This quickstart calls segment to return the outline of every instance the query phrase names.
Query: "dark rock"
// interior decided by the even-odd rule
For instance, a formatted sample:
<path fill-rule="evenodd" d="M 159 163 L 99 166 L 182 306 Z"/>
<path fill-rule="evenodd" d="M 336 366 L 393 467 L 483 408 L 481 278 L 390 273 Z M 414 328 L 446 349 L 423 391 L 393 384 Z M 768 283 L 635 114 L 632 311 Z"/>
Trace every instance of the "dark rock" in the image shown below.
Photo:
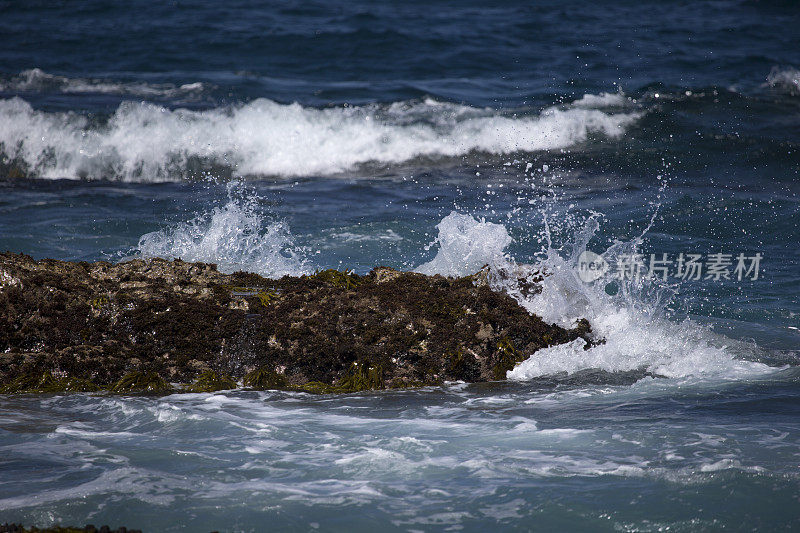
<path fill-rule="evenodd" d="M 125 527 L 121 527 L 115 530 L 111 530 L 107 525 L 102 526 L 99 530 L 92 525 L 87 525 L 82 528 L 76 527 L 55 526 L 43 528 L 31 527 L 27 528 L 17 524 L 6 524 L 0 525 L 0 533 L 141 533 L 141 530 L 129 530 Z"/>
<path fill-rule="evenodd" d="M 170 383 L 184 383 L 190 391 L 211 391 L 235 387 L 234 380 L 243 379 L 247 387 L 309 390 L 315 392 L 337 392 L 437 384 L 445 380 L 482 381 L 504 379 L 505 372 L 540 348 L 583 338 L 591 345 L 591 326 L 583 319 L 571 331 L 545 322 L 529 313 L 508 294 L 491 290 L 486 270 L 474 276 L 453 279 L 398 271 L 381 267 L 363 276 L 333 270 L 275 280 L 244 272 L 227 275 L 217 271 L 215 265 L 162 260 L 135 260 L 119 264 L 34 260 L 26 255 L 0 254 L 0 384 L 6 392 L 92 391 L 100 388 L 122 393 L 141 392 L 164 393 L 171 389 Z M 526 292 L 537 290 L 530 280 Z"/>

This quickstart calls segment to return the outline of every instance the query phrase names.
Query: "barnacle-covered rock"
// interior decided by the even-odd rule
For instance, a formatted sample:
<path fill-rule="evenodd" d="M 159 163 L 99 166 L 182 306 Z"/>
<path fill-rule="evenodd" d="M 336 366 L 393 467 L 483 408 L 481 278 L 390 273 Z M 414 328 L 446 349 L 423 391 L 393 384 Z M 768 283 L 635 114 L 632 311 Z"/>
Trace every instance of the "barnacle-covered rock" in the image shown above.
<path fill-rule="evenodd" d="M 451 278 L 378 268 L 365 275 L 326 269 L 311 275 L 270 279 L 251 273 L 222 274 L 211 264 L 156 259 L 127 261 L 119 264 L 34 260 L 26 255 L 0 254 L 0 383 L 5 393 L 83 391 L 99 388 L 121 393 L 220 390 L 237 386 L 302 390 L 327 393 L 428 385 L 453 380 L 472 382 L 504 379 L 506 371 L 541 348 L 582 338 L 592 344 L 591 327 L 584 319 L 571 330 L 547 323 L 526 311 L 511 295 L 492 289 L 491 275 L 507 277 L 513 273 L 483 271 L 474 276 Z"/>

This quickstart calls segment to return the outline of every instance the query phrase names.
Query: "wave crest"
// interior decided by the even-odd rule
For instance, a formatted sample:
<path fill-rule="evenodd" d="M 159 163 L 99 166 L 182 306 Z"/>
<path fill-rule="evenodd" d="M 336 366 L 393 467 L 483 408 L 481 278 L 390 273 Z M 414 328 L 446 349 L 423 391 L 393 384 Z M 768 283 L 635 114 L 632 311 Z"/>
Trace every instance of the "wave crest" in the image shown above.
<path fill-rule="evenodd" d="M 36 110 L 19 97 L 0 101 L 0 146 L 6 158 L 23 168 L 23 174 L 41 178 L 118 179 L 133 181 L 165 181 L 191 177 L 195 169 L 226 167 L 234 176 L 267 175 L 287 177 L 336 174 L 370 162 L 393 165 L 420 157 L 444 158 L 462 156 L 472 152 L 502 154 L 569 148 L 587 141 L 592 135 L 617 139 L 642 114 L 636 111 L 611 113 L 592 106 L 607 104 L 606 97 L 597 102 L 579 101 L 579 105 L 546 108 L 538 114 L 522 115 L 431 100 L 398 102 L 390 105 L 341 106 L 321 109 L 260 99 L 238 106 L 199 111 L 173 110 L 147 103 L 123 102 L 106 123 L 96 124 L 83 115 L 71 113 L 52 113 Z"/>

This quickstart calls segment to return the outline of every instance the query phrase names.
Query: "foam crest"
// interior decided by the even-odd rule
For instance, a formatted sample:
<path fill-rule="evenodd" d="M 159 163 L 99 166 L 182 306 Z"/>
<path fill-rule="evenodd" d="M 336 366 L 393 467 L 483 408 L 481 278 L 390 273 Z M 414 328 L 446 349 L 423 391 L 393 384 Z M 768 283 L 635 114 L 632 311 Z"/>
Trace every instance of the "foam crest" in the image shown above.
<path fill-rule="evenodd" d="M 239 270 L 251 271 L 268 277 L 281 277 L 285 275 L 298 275 L 308 272 L 307 263 L 302 250 L 296 246 L 286 222 L 269 220 L 259 209 L 257 197 L 237 195 L 237 183 L 229 184 L 228 201 L 224 206 L 215 208 L 188 221 L 163 230 L 145 234 L 139 240 L 138 249 L 142 257 L 179 258 L 186 261 L 198 261 L 216 263 L 220 271 L 230 273 Z"/>
<path fill-rule="evenodd" d="M 78 114 L 38 112 L 20 98 L 0 100 L 0 146 L 6 157 L 19 163 L 32 176 L 50 178 L 118 179 L 136 181 L 160 181 L 180 179 L 190 174 L 192 168 L 220 165 L 230 169 L 235 176 L 260 175 L 295 176 L 339 173 L 369 162 L 398 163 L 421 157 L 457 157 L 473 152 L 501 154 L 559 149 L 575 146 L 594 137 L 618 138 L 640 115 L 639 111 L 612 113 L 583 106 L 551 107 L 533 115 L 504 114 L 497 111 L 429 100 L 337 107 L 320 109 L 259 99 L 246 104 L 203 111 L 171 110 L 147 103 L 123 102 L 106 123 L 97 124 Z"/>
<path fill-rule="evenodd" d="M 587 108 L 594 108 L 599 109 L 609 107 L 620 107 L 628 105 L 632 103 L 622 92 L 612 93 L 603 92 L 597 95 L 587 94 L 570 104 L 574 107 Z"/>

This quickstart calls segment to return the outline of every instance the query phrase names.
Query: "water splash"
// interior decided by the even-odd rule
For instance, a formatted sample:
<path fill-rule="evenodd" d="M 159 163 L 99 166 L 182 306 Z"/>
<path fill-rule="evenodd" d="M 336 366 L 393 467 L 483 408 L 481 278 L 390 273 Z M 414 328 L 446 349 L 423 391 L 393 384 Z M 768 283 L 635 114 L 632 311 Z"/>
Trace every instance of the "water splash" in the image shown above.
<path fill-rule="evenodd" d="M 541 293 L 523 297 L 512 287 L 508 287 L 525 308 L 551 322 L 570 328 L 578 318 L 587 318 L 598 338 L 604 339 L 603 343 L 587 350 L 582 340 L 541 350 L 509 372 L 508 379 L 525 380 L 544 375 L 592 369 L 600 369 L 612 372 L 635 370 L 645 370 L 655 375 L 670 377 L 705 375 L 736 377 L 772 371 L 767 365 L 745 359 L 756 357 L 752 346 L 712 333 L 710 329 L 687 318 L 681 320 L 671 319 L 666 310 L 677 289 L 656 278 L 645 276 L 620 279 L 612 272 L 588 284 L 579 276 L 578 258 L 600 228 L 599 216 L 591 215 L 576 233 L 567 254 L 550 247 L 544 259 L 533 266 L 531 272 L 546 272 Z M 601 254 L 609 264 L 614 264 L 618 258 L 636 253 L 644 240 L 649 224 L 641 235 L 629 241 L 616 241 Z M 607 291 L 611 280 L 619 290 L 613 295 Z"/>
<path fill-rule="evenodd" d="M 216 263 L 220 271 L 229 273 L 238 270 L 250 271 L 269 277 L 280 277 L 284 275 L 300 275 L 308 271 L 307 261 L 303 250 L 296 245 L 287 224 L 283 221 L 275 221 L 262 212 L 257 195 L 251 193 L 238 182 L 230 182 L 227 187 L 227 203 L 173 227 L 143 235 L 139 240 L 138 249 L 142 257 L 179 258 L 183 260 Z"/>
<path fill-rule="evenodd" d="M 495 289 L 506 291 L 531 313 L 541 316 L 545 321 L 569 328 L 580 318 L 588 319 L 596 336 L 605 342 L 587 350 L 583 339 L 538 351 L 507 374 L 510 380 L 528 380 L 540 376 L 594 369 L 616 372 L 642 370 L 663 377 L 713 376 L 734 379 L 774 371 L 771 367 L 756 361 L 759 352 L 752 345 L 726 338 L 691 320 L 670 318 L 666 310 L 677 289 L 654 278 L 645 276 L 623 280 L 615 279 L 613 271 L 589 284 L 579 277 L 578 256 L 585 251 L 600 228 L 602 216 L 596 213 L 583 216 L 571 215 L 575 229 L 571 240 L 558 248 L 553 248 L 549 219 L 545 217 L 543 241 L 547 243 L 545 256 L 531 265 L 518 264 L 504 250 L 513 242 L 505 226 L 476 219 L 469 215 L 453 212 L 438 223 L 438 252 L 433 260 L 416 268 L 417 272 L 455 276 L 471 275 L 488 263 L 497 274 L 489 278 Z M 612 264 L 618 257 L 638 252 L 650 227 L 649 223 L 642 233 L 629 241 L 615 241 L 601 255 Z M 544 272 L 540 294 L 527 294 L 520 290 L 519 275 L 533 282 Z M 619 289 L 615 294 L 608 294 L 607 287 L 612 279 Z M 568 225 L 563 214 L 559 223 L 561 230 Z M 655 220 L 656 209 L 650 223 Z"/>
<path fill-rule="evenodd" d="M 447 276 L 463 276 L 473 274 L 487 264 L 499 266 L 508 261 L 504 254 L 504 249 L 513 241 L 503 225 L 476 219 L 469 215 L 453 211 L 437 225 L 438 235 L 434 243 L 439 243 L 439 250 L 433 260 L 416 268 L 416 272 L 430 275 L 439 274 Z"/>

